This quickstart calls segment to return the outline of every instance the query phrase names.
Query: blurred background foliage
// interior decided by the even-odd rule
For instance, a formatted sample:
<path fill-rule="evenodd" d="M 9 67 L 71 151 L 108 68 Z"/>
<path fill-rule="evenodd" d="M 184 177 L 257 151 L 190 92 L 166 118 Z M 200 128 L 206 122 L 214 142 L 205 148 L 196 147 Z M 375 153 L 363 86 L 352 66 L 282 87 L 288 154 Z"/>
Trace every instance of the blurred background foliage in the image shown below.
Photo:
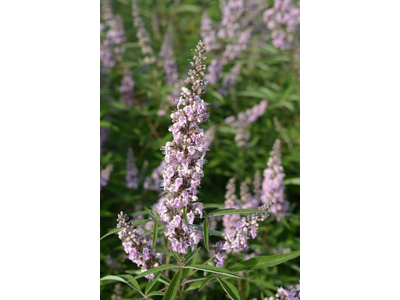
<path fill-rule="evenodd" d="M 238 196 L 240 181 L 246 181 L 250 186 L 256 171 L 264 171 L 275 139 L 282 139 L 282 161 L 285 172 L 285 196 L 290 204 L 290 209 L 283 220 L 278 222 L 272 215 L 261 225 L 259 236 L 250 242 L 250 252 L 256 252 L 260 255 L 270 255 L 300 249 L 300 132 L 299 49 L 282 50 L 275 48 L 262 25 L 262 15 L 260 15 L 259 30 L 253 34 L 246 49 L 223 67 L 222 78 L 237 63 L 243 65 L 232 90 L 226 95 L 220 94 L 221 81 L 208 85 L 204 100 L 209 103 L 208 109 L 211 117 L 205 128 L 216 125 L 215 137 L 206 156 L 208 162 L 204 167 L 204 176 L 198 196 L 207 207 L 224 207 L 226 185 L 230 177 L 236 177 Z M 102 236 L 116 226 L 116 215 L 122 210 L 129 215 L 138 210 L 138 205 L 149 208 L 157 202 L 160 191 L 143 190 L 144 177 L 151 175 L 152 170 L 159 166 L 163 158 L 160 148 L 173 137 L 168 130 L 171 120 L 169 116 L 170 107 L 164 116 L 159 116 L 158 112 L 165 104 L 173 88 L 166 84 L 165 73 L 160 59 L 150 65 L 145 63 L 136 35 L 137 30 L 133 25 L 131 0 L 108 1 L 114 14 L 122 17 L 126 40 L 121 45 L 123 51 L 114 67 L 108 68 L 101 66 L 101 99 L 100 122 L 101 130 L 107 137 L 101 146 L 101 169 L 112 163 L 114 168 L 108 183 L 100 192 L 100 232 Z M 138 4 L 156 58 L 160 52 L 164 38 L 171 25 L 174 55 L 180 76 L 185 76 L 189 66 L 188 60 L 194 55 L 193 49 L 201 37 L 202 13 L 207 12 L 214 24 L 219 25 L 222 15 L 220 1 L 204 0 L 169 1 L 165 0 L 140 0 Z M 287 286 L 298 283 L 300 275 L 299 258 L 277 266 L 249 273 L 249 280 L 237 282 L 238 290 L 248 299 L 274 295 L 278 286 Z M 130 261 L 125 259 L 123 248 L 117 236 L 113 235 L 100 242 L 101 275 L 121 274 L 138 268 Z M 225 124 L 224 119 L 252 107 L 264 99 L 268 100 L 267 111 L 249 128 L 250 138 L 248 147 L 238 147 L 234 140 L 236 129 Z M 139 173 L 139 189 L 127 189 L 125 179 L 128 147 L 133 149 Z M 195 299 L 221 299 L 227 296 L 217 282 L 213 282 L 200 292 L 189 289 L 185 295 Z M 134 105 L 124 103 L 120 91 L 122 76 L 128 72 L 135 82 L 134 93 Z M 101 284 L 102 299 L 115 298 L 114 284 Z M 244 253 L 230 254 L 225 266 L 243 260 Z M 207 66 L 222 50 L 207 51 Z M 122 285 L 123 298 L 132 298 L 134 293 Z M 202 249 L 197 260 L 202 262 L 208 259 L 209 254 Z M 161 238 L 156 247 L 165 254 L 165 239 Z M 266 8 L 273 6 L 274 1 L 259 1 Z M 139 283 L 145 285 L 148 280 L 142 279 Z M 222 225 L 220 221 L 217 229 L 222 231 Z M 217 241 L 218 237 L 211 237 L 211 241 Z M 105 38 L 103 29 L 101 39 Z M 229 43 L 229 39 L 221 42 Z"/>

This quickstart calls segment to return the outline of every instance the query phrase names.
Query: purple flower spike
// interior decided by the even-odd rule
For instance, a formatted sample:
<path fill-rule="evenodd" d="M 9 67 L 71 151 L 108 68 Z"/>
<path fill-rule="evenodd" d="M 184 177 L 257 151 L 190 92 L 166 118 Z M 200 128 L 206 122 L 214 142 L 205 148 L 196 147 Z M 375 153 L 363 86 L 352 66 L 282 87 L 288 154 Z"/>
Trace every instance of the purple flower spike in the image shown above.
<path fill-rule="evenodd" d="M 206 66 L 202 63 L 206 58 L 203 54 L 205 50 L 205 44 L 200 40 L 195 50 L 197 54 L 191 63 L 192 68 L 188 73 L 189 77 L 184 81 L 192 86 L 190 91 L 186 86 L 182 88 L 181 96 L 176 103 L 177 109 L 170 114 L 173 124 L 168 128 L 173 136 L 173 142 L 167 142 L 164 148 L 165 160 L 166 165 L 162 171 L 163 179 L 163 188 L 169 194 L 157 207 L 165 227 L 165 235 L 171 242 L 171 249 L 176 252 L 187 253 L 190 246 L 193 250 L 195 245 L 199 243 L 201 234 L 192 226 L 196 213 L 202 219 L 202 203 L 197 202 L 197 190 L 204 175 L 203 170 L 204 159 L 207 149 L 205 143 L 206 139 L 204 130 L 200 128 L 199 124 L 206 122 L 209 118 L 206 108 L 206 104 L 201 97 L 205 92 L 207 82 L 202 79 L 206 71 Z M 182 212 L 185 207 L 189 224 L 187 224 Z"/>
<path fill-rule="evenodd" d="M 263 203 L 265 203 L 271 200 L 273 203 L 271 210 L 271 212 L 277 214 L 277 222 L 282 218 L 282 214 L 278 214 L 288 211 L 289 207 L 289 203 L 284 199 L 284 188 L 283 180 L 285 176 L 284 171 L 282 166 L 281 157 L 280 147 L 281 145 L 280 140 L 276 140 L 274 144 L 273 149 L 270 153 L 270 157 L 267 164 L 268 168 L 264 170 L 264 179 L 262 185 L 262 195 L 261 199 Z"/>

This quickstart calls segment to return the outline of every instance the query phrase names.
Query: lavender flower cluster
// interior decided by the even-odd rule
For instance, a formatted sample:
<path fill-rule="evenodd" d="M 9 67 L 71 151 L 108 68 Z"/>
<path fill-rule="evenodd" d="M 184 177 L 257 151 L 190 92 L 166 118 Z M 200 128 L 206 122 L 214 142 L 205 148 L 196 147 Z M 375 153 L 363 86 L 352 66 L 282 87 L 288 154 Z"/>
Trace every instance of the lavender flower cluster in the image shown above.
<path fill-rule="evenodd" d="M 151 43 L 147 30 L 145 29 L 145 25 L 140 15 L 139 8 L 137 1 L 138 0 L 133 0 L 132 3 L 132 13 L 134 24 L 134 26 L 137 30 L 137 36 L 139 43 L 142 52 L 145 57 L 144 59 L 145 63 L 150 64 L 155 63 L 156 59 L 154 55 L 153 50 L 151 46 Z"/>
<path fill-rule="evenodd" d="M 165 167 L 166 167 L 166 163 L 165 161 L 161 161 L 163 162 L 156 168 L 152 170 L 151 176 L 147 176 L 145 179 L 143 186 L 144 189 L 146 190 L 150 190 L 159 191 L 161 188 L 162 176 L 162 172 Z"/>
<path fill-rule="evenodd" d="M 262 100 L 260 103 L 247 110 L 244 112 L 240 112 L 236 118 L 236 116 L 232 116 L 225 118 L 225 123 L 233 127 L 237 127 L 237 132 L 235 138 L 236 143 L 240 147 L 244 147 L 248 146 L 248 141 L 250 138 L 249 134 L 247 133 L 247 129 L 250 124 L 254 122 L 265 113 L 268 103 L 266 100 Z"/>
<path fill-rule="evenodd" d="M 120 94 L 121 92 L 123 102 L 129 107 L 131 107 L 133 105 L 134 99 L 133 92 L 134 94 L 134 81 L 131 75 L 125 74 L 124 74 L 122 79 L 120 89 Z"/>
<path fill-rule="evenodd" d="M 100 190 L 107 185 L 110 178 L 110 175 L 113 170 L 113 166 L 112 164 L 108 164 L 105 169 L 101 170 L 100 177 Z"/>
<path fill-rule="evenodd" d="M 295 40 L 296 33 L 300 32 L 299 31 L 300 21 L 300 9 L 294 6 L 291 0 L 276 0 L 273 7 L 269 9 L 264 12 L 264 21 L 271 32 L 271 36 L 273 40 L 273 45 L 277 48 L 282 50 L 291 49 Z"/>
<path fill-rule="evenodd" d="M 244 9 L 244 0 L 228 0 L 222 8 L 222 16 L 221 27 L 218 32 L 218 37 L 225 39 L 226 38 L 234 38 L 236 30 L 238 30 L 240 26 L 239 21 L 240 17 L 243 13 Z"/>
<path fill-rule="evenodd" d="M 281 288 L 283 287 L 278 288 L 276 296 L 277 298 L 272 297 L 268 297 L 263 300 L 300 300 L 300 284 L 295 285 L 297 286 L 292 286 L 287 289 Z"/>
<path fill-rule="evenodd" d="M 218 45 L 218 50 L 221 44 L 226 44 L 224 51 L 210 62 L 209 73 L 206 78 L 211 84 L 215 84 L 221 76 L 224 66 L 237 57 L 242 51 L 246 50 L 250 39 L 252 37 L 255 27 L 252 23 L 262 12 L 263 6 L 256 2 L 251 0 L 244 1 L 242 0 L 228 0 L 222 2 L 222 17 L 217 36 L 221 41 L 216 40 L 213 27 L 210 20 L 207 15 L 203 15 L 202 28 L 202 35 L 210 40 L 213 45 Z M 234 85 L 236 76 L 233 74 L 232 78 L 227 77 L 225 85 L 230 81 L 232 82 L 232 86 Z M 239 66 L 231 71 L 238 73 L 240 72 Z M 230 91 L 229 89 L 225 89 L 225 94 Z"/>
<path fill-rule="evenodd" d="M 122 211 L 118 216 L 118 223 L 117 227 L 120 229 L 118 235 L 122 242 L 125 251 L 128 255 L 128 257 L 132 262 L 136 263 L 138 267 L 141 267 L 142 272 L 146 271 L 152 268 L 159 266 L 162 262 L 162 257 L 161 253 L 157 253 L 152 247 L 152 241 L 146 239 L 146 237 L 142 231 L 137 229 L 133 229 L 132 223 L 129 219 L 127 215 L 124 215 Z M 150 274 L 145 276 L 148 279 L 153 279 L 155 274 Z"/>
<path fill-rule="evenodd" d="M 232 252 L 240 252 L 245 250 L 249 248 L 248 244 L 248 240 L 250 236 L 254 239 L 257 235 L 259 226 L 258 222 L 262 222 L 268 217 L 271 206 L 271 202 L 268 202 L 257 209 L 264 212 L 258 213 L 254 213 L 249 216 L 241 218 L 235 225 L 235 231 L 226 235 L 224 243 L 218 242 L 215 247 L 216 251 L 215 259 L 217 262 L 217 267 L 222 267 L 224 262 L 225 257 L 224 252 L 228 253 Z"/>
<path fill-rule="evenodd" d="M 279 221 L 282 216 L 278 213 L 286 212 L 289 208 L 289 204 L 284 198 L 284 187 L 283 180 L 285 176 L 281 160 L 281 154 L 280 150 L 281 144 L 280 140 L 276 140 L 274 144 L 273 149 L 270 153 L 270 157 L 267 163 L 268 168 L 264 169 L 264 179 L 262 185 L 262 189 L 263 193 L 261 199 L 263 203 L 268 202 L 270 198 L 274 204 L 271 209 L 272 212 L 277 214 L 277 220 Z"/>
<path fill-rule="evenodd" d="M 237 39 L 231 43 L 227 44 L 222 54 L 218 56 L 211 61 L 209 69 L 209 73 L 205 78 L 212 84 L 216 84 L 221 75 L 224 66 L 228 64 L 228 62 L 234 60 L 240 53 L 246 49 L 252 34 L 252 29 L 248 28 L 239 34 Z"/>
<path fill-rule="evenodd" d="M 126 187 L 129 189 L 135 189 L 135 191 L 138 187 L 139 181 L 138 177 L 138 170 L 135 161 L 134 153 L 132 148 L 128 148 L 127 159 L 127 172 L 125 177 L 126 183 Z"/>
<path fill-rule="evenodd" d="M 109 0 L 103 0 L 101 8 L 101 16 L 105 24 L 100 23 L 100 30 L 103 31 L 107 27 L 109 28 L 105 34 L 105 38 L 101 40 L 100 49 L 100 59 L 102 62 L 104 67 L 108 69 L 114 67 L 117 61 L 117 56 L 123 52 L 123 48 L 119 45 L 126 41 L 122 18 L 118 15 L 114 16 L 112 10 Z"/>
<path fill-rule="evenodd" d="M 161 189 L 161 185 L 163 177 L 163 171 L 167 164 L 165 160 L 163 160 L 160 165 L 152 170 L 151 176 L 147 176 L 144 181 L 143 188 L 146 190 L 160 191 Z M 215 137 L 216 131 L 216 127 L 217 126 L 213 125 L 206 131 L 204 141 L 204 145 L 208 150 L 210 148 Z"/>
<path fill-rule="evenodd" d="M 216 29 L 213 28 L 212 22 L 207 13 L 208 12 L 204 12 L 202 16 L 201 27 L 201 36 L 203 40 L 206 45 L 208 51 L 219 49 L 220 46 L 216 38 Z"/>
<path fill-rule="evenodd" d="M 178 74 L 177 66 L 176 62 L 174 58 L 173 46 L 172 35 L 172 28 L 170 25 L 165 36 L 164 41 L 161 48 L 160 57 L 163 59 L 164 63 L 164 69 L 166 77 L 167 84 L 172 87 L 174 87 L 178 80 L 179 75 Z"/>
<path fill-rule="evenodd" d="M 249 191 L 249 188 L 246 182 L 241 182 L 240 187 L 240 195 L 243 209 L 256 209 L 259 204 L 259 201 L 255 198 L 253 197 Z"/>
<path fill-rule="evenodd" d="M 199 97 L 204 94 L 207 82 L 202 79 L 206 71 L 206 66 L 202 63 L 206 58 L 203 54 L 205 50 L 205 44 L 200 40 L 195 50 L 197 54 L 193 58 L 194 62 L 191 62 L 192 69 L 188 72 L 189 77 L 184 82 L 192 85 L 190 90 L 183 86 L 181 96 L 177 104 L 177 109 L 170 114 L 173 124 L 169 128 L 173 136 L 173 141 L 166 143 L 164 150 L 166 166 L 163 171 L 163 186 L 165 191 L 170 193 L 170 198 L 157 206 L 162 221 L 165 225 L 165 235 L 171 242 L 171 249 L 176 252 L 187 253 L 187 247 L 193 247 L 200 242 L 200 233 L 192 226 L 197 213 L 202 219 L 202 203 L 198 202 L 197 191 L 203 176 L 203 166 L 207 149 L 204 144 L 205 140 L 205 132 L 197 125 L 206 122 L 209 118 L 206 108 L 206 103 Z M 185 211 L 187 216 L 187 224 L 184 215 Z"/>

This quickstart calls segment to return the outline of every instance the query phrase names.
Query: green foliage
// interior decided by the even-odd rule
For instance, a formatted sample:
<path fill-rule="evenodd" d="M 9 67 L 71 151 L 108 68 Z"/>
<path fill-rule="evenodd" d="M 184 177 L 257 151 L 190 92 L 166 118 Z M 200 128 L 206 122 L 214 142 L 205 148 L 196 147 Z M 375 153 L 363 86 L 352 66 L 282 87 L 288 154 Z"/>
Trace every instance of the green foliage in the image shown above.
<path fill-rule="evenodd" d="M 163 298 L 165 300 L 175 300 L 179 287 L 181 276 L 182 271 L 180 269 L 174 276 L 168 287 L 168 288 Z"/>
<path fill-rule="evenodd" d="M 250 259 L 236 264 L 229 268 L 229 270 L 234 271 L 248 271 L 260 269 L 277 265 L 300 256 L 300 251 L 294 251 L 294 252 L 283 254 L 271 256 L 262 256 L 254 257 Z"/>
<path fill-rule="evenodd" d="M 229 297 L 230 299 L 235 300 L 244 300 L 244 299 L 240 294 L 234 285 L 229 282 L 226 280 L 218 278 L 218 282 L 219 282 L 226 293 Z"/>
<path fill-rule="evenodd" d="M 203 236 L 205 248 L 206 248 L 209 253 L 209 223 L 208 218 L 206 218 L 203 225 Z"/>

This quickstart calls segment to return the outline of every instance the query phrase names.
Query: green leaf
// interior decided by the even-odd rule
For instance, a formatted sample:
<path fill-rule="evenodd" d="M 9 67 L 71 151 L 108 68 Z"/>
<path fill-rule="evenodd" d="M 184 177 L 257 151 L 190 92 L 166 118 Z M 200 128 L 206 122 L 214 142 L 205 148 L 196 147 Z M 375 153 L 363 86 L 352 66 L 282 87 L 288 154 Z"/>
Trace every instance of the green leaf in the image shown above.
<path fill-rule="evenodd" d="M 141 273 L 133 278 L 136 279 L 137 279 L 145 276 L 150 274 L 154 274 L 158 272 L 166 269 L 177 268 L 177 266 L 176 265 L 168 264 L 164 264 L 166 265 L 161 265 L 157 267 L 153 268 Z"/>
<path fill-rule="evenodd" d="M 209 253 L 209 225 L 208 218 L 206 218 L 203 225 L 203 231 L 204 243 L 205 247 Z"/>
<path fill-rule="evenodd" d="M 158 218 L 157 214 L 153 211 L 150 209 L 148 211 L 151 217 L 155 220 Z"/>
<path fill-rule="evenodd" d="M 199 292 L 208 284 L 213 280 L 216 278 L 214 277 L 210 277 L 208 278 L 202 282 L 202 283 L 198 290 Z"/>
<path fill-rule="evenodd" d="M 158 275 L 155 275 L 154 279 L 149 281 L 147 285 L 146 286 L 145 291 L 145 295 L 148 295 L 151 290 L 158 281 L 160 277 L 160 273 L 156 274 Z"/>
<path fill-rule="evenodd" d="M 130 284 L 138 291 L 143 295 L 142 291 L 137 281 L 134 279 L 132 275 L 118 275 L 123 278 Z"/>
<path fill-rule="evenodd" d="M 300 178 L 289 178 L 291 179 L 286 179 L 284 182 L 285 185 L 300 185 Z"/>
<path fill-rule="evenodd" d="M 153 249 L 155 249 L 156 243 L 158 232 L 158 227 L 159 219 L 157 218 L 158 219 L 154 222 L 153 239 Z"/>
<path fill-rule="evenodd" d="M 300 256 L 300 250 L 292 252 L 289 253 L 270 256 L 261 256 L 252 258 L 243 262 L 238 263 L 232 266 L 229 270 L 234 271 L 248 271 L 255 270 L 272 266 L 278 265 L 282 263 Z"/>
<path fill-rule="evenodd" d="M 177 292 L 180 282 L 181 276 L 181 272 L 183 271 L 179 270 L 174 276 L 171 282 L 168 287 L 167 291 L 166 291 L 164 296 L 163 299 L 168 300 L 175 300 L 176 298 Z"/>
<path fill-rule="evenodd" d="M 200 12 L 201 8 L 195 5 L 192 5 L 189 4 L 185 5 L 181 5 L 177 6 L 174 10 L 175 13 L 185 12 L 189 12 L 196 13 Z"/>
<path fill-rule="evenodd" d="M 268 96 L 263 93 L 258 91 L 243 91 L 236 93 L 240 96 L 251 97 L 258 98 L 262 98 L 262 99 L 267 97 Z"/>
<path fill-rule="evenodd" d="M 183 209 L 184 218 L 187 225 L 189 225 L 188 219 L 187 216 L 186 206 L 184 206 Z"/>
<path fill-rule="evenodd" d="M 200 270 L 212 273 L 224 275 L 235 278 L 242 279 L 244 279 L 242 277 L 232 272 L 222 268 L 218 268 L 214 266 L 207 265 L 203 265 L 195 264 L 196 265 L 185 266 L 182 268 L 189 269 L 193 269 Z"/>
<path fill-rule="evenodd" d="M 181 262 L 181 259 L 176 252 L 172 251 L 170 251 L 171 253 L 174 257 L 178 264 L 182 263 Z"/>
<path fill-rule="evenodd" d="M 185 263 L 184 263 L 185 265 L 188 264 L 189 261 L 198 253 L 201 248 L 202 247 L 199 247 L 197 248 L 186 256 L 185 259 Z"/>
<path fill-rule="evenodd" d="M 101 240 L 108 236 L 113 234 L 119 231 L 119 228 L 115 228 L 111 230 L 106 234 L 104 235 L 99 239 Z"/>
<path fill-rule="evenodd" d="M 217 279 L 229 297 L 230 299 L 235 300 L 244 300 L 244 299 L 240 294 L 234 285 L 229 282 L 228 281 L 223 279 L 217 278 Z"/>
<path fill-rule="evenodd" d="M 132 276 L 128 275 L 109 275 L 104 277 L 103 277 L 99 280 L 102 281 L 117 281 L 122 282 L 126 284 L 136 291 L 143 295 L 143 294 L 137 282 Z"/>
<path fill-rule="evenodd" d="M 156 296 L 156 295 L 160 296 L 164 296 L 165 294 L 165 292 L 158 291 L 154 291 L 150 293 L 149 292 L 148 296 Z"/>
<path fill-rule="evenodd" d="M 241 214 L 256 213 L 262 213 L 263 211 L 256 209 L 218 209 L 220 210 L 215 210 L 209 213 L 208 215 L 209 217 L 216 216 L 225 215 L 236 214 L 243 213 Z"/>

